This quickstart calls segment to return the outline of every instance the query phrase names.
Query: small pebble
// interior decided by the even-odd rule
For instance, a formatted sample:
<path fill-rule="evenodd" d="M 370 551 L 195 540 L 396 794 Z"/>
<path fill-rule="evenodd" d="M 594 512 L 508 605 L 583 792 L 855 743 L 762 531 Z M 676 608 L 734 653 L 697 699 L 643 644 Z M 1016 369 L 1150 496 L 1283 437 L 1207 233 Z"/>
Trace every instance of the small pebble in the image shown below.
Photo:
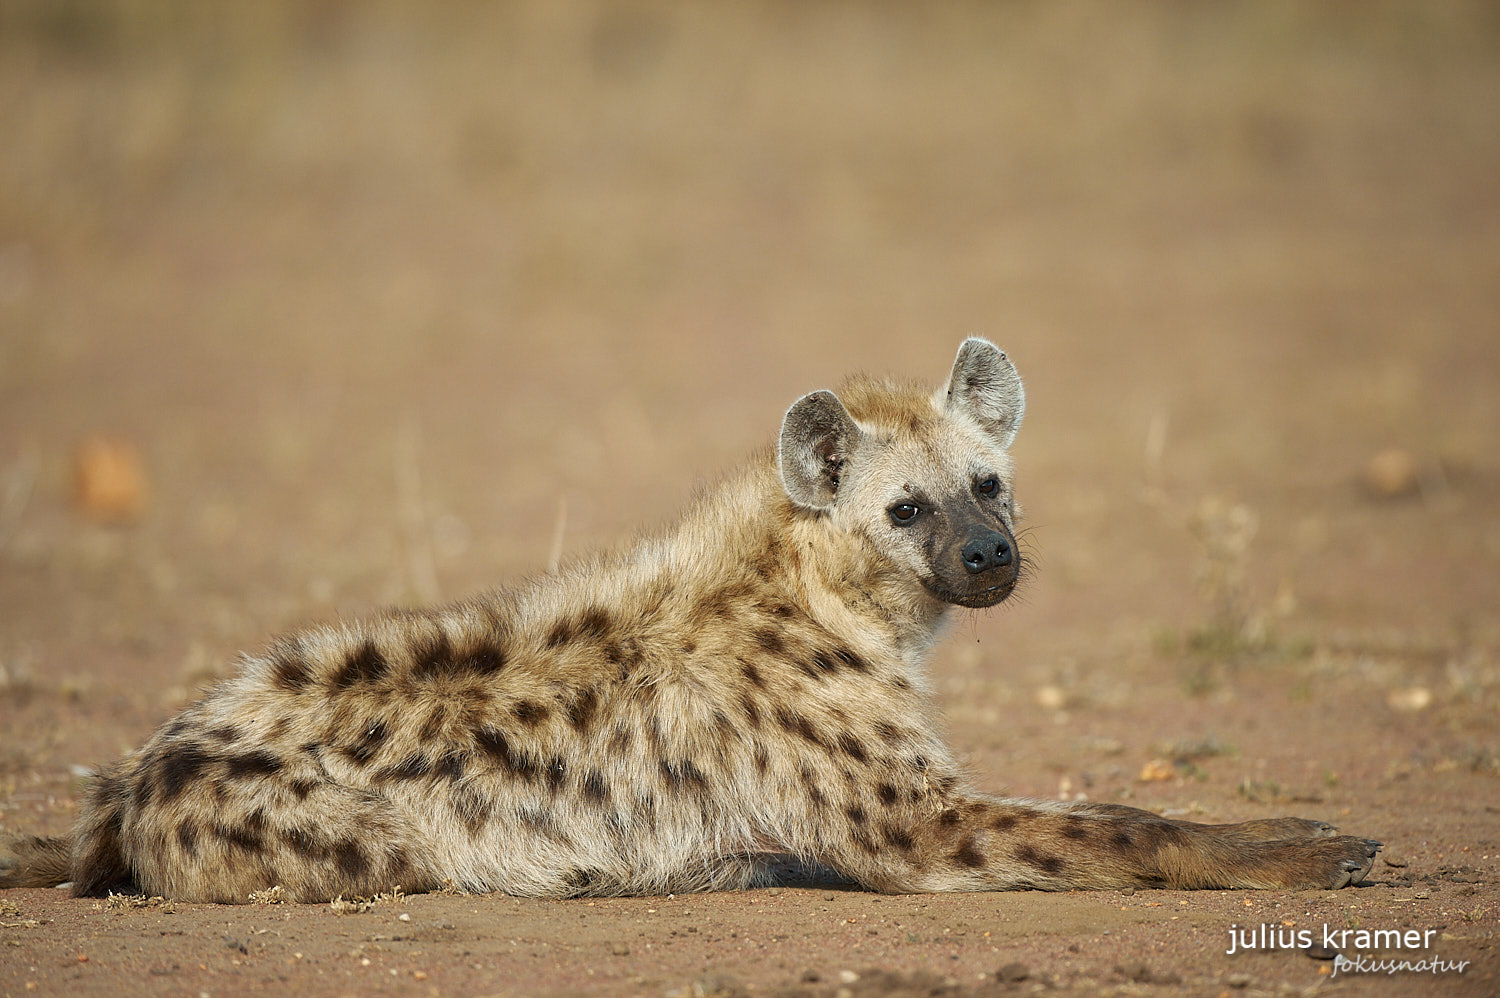
<path fill-rule="evenodd" d="M 1005 983 L 1014 983 L 1025 981 L 1029 976 L 1029 970 L 1023 963 L 1013 962 L 1001 966 L 995 973 L 996 980 Z"/>
<path fill-rule="evenodd" d="M 1419 487 L 1418 461 L 1410 452 L 1399 448 L 1389 448 L 1378 452 L 1369 459 L 1364 470 L 1364 483 L 1368 491 L 1377 498 L 1384 499 L 1401 498 L 1415 494 Z"/>
<path fill-rule="evenodd" d="M 1306 956 L 1312 959 L 1319 960 L 1332 960 L 1339 955 L 1339 951 L 1331 947 L 1324 946 L 1320 944 L 1315 944 L 1304 948 L 1303 952 Z"/>

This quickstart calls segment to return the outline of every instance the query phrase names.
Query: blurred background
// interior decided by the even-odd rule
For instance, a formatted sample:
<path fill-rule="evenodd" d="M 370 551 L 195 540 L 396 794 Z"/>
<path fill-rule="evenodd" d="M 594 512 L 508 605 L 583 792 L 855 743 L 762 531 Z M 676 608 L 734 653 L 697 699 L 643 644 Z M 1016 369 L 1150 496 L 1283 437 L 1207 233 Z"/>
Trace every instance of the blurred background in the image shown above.
<path fill-rule="evenodd" d="M 666 519 L 697 488 L 773 437 L 787 403 L 858 368 L 938 383 L 963 335 L 985 334 L 1011 353 L 1028 384 L 1030 407 L 1016 450 L 1035 572 L 1021 602 L 966 621 L 936 665 L 966 747 L 1005 705 L 1126 704 L 1130 686 L 1157 678 L 1194 696 L 1234 687 L 1233 662 L 1289 663 L 1294 681 L 1345 672 L 1385 711 L 1452 706 L 1465 739 L 1495 705 L 1500 491 L 1500 9 L 1491 3 L 709 3 L 0 0 L 0 717 L 46 736 L 2 761 L 14 785 L 36 764 L 116 752 L 271 630 L 386 604 L 456 597 Z"/>

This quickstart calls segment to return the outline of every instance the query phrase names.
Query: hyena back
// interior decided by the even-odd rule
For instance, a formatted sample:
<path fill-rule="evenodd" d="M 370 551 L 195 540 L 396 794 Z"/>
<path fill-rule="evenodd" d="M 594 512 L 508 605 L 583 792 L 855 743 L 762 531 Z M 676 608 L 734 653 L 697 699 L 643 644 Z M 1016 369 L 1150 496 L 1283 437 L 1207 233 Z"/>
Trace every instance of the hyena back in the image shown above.
<path fill-rule="evenodd" d="M 1225 826 L 1195 825 L 1120 806 L 1002 799 L 973 792 L 938 732 L 922 662 L 954 607 L 991 607 L 1010 594 L 1022 573 L 1008 448 L 1024 413 L 1023 385 L 1008 358 L 985 340 L 968 339 L 939 391 L 861 378 L 800 399 L 786 412 L 778 445 L 695 504 L 672 530 L 513 588 L 444 607 L 306 629 L 278 640 L 93 781 L 71 839 L 11 837 L 0 850 L 0 887 L 71 882 L 78 896 L 126 886 L 179 899 L 238 903 L 274 884 L 299 901 L 442 886 L 525 895 L 646 894 L 737 887 L 756 882 L 766 855 L 791 854 L 888 893 L 994 889 L 1336 887 L 1363 879 L 1379 844 L 1295 817 Z"/>

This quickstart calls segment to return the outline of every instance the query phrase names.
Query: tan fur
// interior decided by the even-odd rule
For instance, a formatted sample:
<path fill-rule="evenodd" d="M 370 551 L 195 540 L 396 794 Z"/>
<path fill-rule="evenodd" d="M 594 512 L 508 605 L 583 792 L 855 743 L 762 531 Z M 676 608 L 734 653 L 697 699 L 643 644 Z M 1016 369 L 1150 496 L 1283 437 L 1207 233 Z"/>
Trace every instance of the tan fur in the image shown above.
<path fill-rule="evenodd" d="M 183 900 L 236 902 L 273 885 L 300 902 L 443 885 L 524 895 L 645 894 L 749 885 L 768 854 L 792 854 L 884 891 L 1126 887 L 1330 887 L 1361 879 L 1375 846 L 1303 819 L 1201 827 L 1118 806 L 1003 800 L 974 793 L 938 732 L 923 662 L 955 600 L 986 606 L 1006 596 L 1024 565 L 1014 548 L 1011 462 L 1003 449 L 1019 424 L 1025 398 L 1009 361 L 982 340 L 966 342 L 947 390 L 928 391 L 860 378 L 789 411 L 779 454 L 767 451 L 694 505 L 674 528 L 521 585 L 440 608 L 314 627 L 280 638 L 94 781 L 81 810 L 66 874 L 82 896 L 124 885 Z M 0 886 L 58 882 L 66 840 L 11 839 L 0 852 Z M 988 543 L 998 562 L 980 572 L 957 563 L 960 522 Z M 919 496 L 919 528 L 896 523 L 890 507 Z"/>

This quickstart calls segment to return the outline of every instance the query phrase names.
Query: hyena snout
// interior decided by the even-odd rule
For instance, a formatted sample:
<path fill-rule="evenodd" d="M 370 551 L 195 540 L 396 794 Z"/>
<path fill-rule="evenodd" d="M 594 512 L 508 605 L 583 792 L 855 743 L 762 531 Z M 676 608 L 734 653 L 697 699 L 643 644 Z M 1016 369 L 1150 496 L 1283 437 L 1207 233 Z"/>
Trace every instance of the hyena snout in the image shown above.
<path fill-rule="evenodd" d="M 961 549 L 960 558 L 969 575 L 979 575 L 1010 566 L 1014 560 L 1013 549 L 1008 537 L 984 526 L 972 531 Z"/>
<path fill-rule="evenodd" d="M 974 608 L 993 606 L 1008 597 L 1019 577 L 1020 555 L 1013 537 L 1007 532 L 988 523 L 970 523 L 954 531 L 946 544 L 940 546 L 931 565 L 933 576 L 927 588 L 949 603 Z"/>

